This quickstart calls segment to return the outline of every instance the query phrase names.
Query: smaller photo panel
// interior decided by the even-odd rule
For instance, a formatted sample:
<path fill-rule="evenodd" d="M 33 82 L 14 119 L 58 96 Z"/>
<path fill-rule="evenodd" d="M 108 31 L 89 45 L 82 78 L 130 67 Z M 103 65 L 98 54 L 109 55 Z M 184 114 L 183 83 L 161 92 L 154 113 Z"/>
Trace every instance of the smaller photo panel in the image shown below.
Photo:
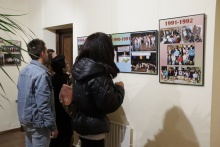
<path fill-rule="evenodd" d="M 147 32 L 131 33 L 131 51 L 156 51 L 157 48 L 156 43 L 157 43 L 156 40 L 156 32 L 154 31 L 150 32 L 151 31 Z"/>
<path fill-rule="evenodd" d="M 196 42 L 202 42 L 203 40 L 203 35 L 202 37 L 203 31 L 203 26 L 201 25 L 191 25 L 189 26 L 183 26 L 182 29 L 183 42 L 185 43 Z"/>
<path fill-rule="evenodd" d="M 6 41 L 0 41 L 0 66 L 12 66 L 10 65 L 16 66 L 20 66 L 21 64 L 21 41 L 15 40 L 10 40 Z"/>
<path fill-rule="evenodd" d="M 160 43 L 163 44 L 169 44 L 180 43 L 182 38 L 181 37 L 181 27 L 175 27 L 173 28 L 169 28 L 161 29 L 160 32 Z"/>
<path fill-rule="evenodd" d="M 155 74 L 157 73 L 156 58 L 157 60 L 156 56 L 156 53 L 154 52 L 132 52 L 131 59 L 131 71 L 133 72 L 144 73 Z"/>

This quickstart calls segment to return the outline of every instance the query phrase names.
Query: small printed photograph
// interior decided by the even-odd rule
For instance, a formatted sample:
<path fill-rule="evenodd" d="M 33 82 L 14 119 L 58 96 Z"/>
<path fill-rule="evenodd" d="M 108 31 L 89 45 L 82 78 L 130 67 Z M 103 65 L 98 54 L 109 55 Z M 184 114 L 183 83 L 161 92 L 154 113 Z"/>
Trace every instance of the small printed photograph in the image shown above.
<path fill-rule="evenodd" d="M 183 42 L 185 43 L 196 42 L 201 42 L 203 41 L 202 37 L 203 39 L 202 33 L 203 35 L 203 29 L 202 31 L 203 26 L 201 25 L 193 25 L 189 26 L 183 26 L 182 29 Z"/>
<path fill-rule="evenodd" d="M 4 56 L 3 53 L 2 55 L 0 51 L 0 66 L 3 66 L 4 64 Z"/>
<path fill-rule="evenodd" d="M 7 40 L 9 41 L 4 41 L 0 42 L 0 45 L 3 52 L 15 52 L 20 53 L 21 41 L 13 40 Z"/>
<path fill-rule="evenodd" d="M 156 45 L 157 41 L 156 43 L 157 38 L 156 35 L 156 31 L 151 31 L 153 32 L 147 32 L 137 33 L 131 34 L 131 51 L 155 51 L 157 47 Z"/>
<path fill-rule="evenodd" d="M 160 80 L 161 82 L 176 83 L 188 84 L 197 85 L 201 85 L 202 82 L 201 81 L 202 77 L 201 72 L 201 67 L 183 67 L 179 66 L 174 67 L 168 66 L 163 66 L 161 67 L 160 76 Z"/>
<path fill-rule="evenodd" d="M 4 65 L 21 65 L 21 59 L 19 58 L 21 58 L 20 55 L 21 54 L 4 54 L 4 61 L 5 59 Z"/>
<path fill-rule="evenodd" d="M 154 52 L 142 52 L 140 53 L 132 52 L 131 59 L 131 71 L 134 72 L 146 73 L 155 74 L 157 73 L 156 60 L 157 62 L 156 53 Z"/>
<path fill-rule="evenodd" d="M 16 53 L 14 52 L 20 53 L 20 49 L 18 47 L 14 46 L 1 46 L 3 52 L 12 53 Z"/>
<path fill-rule="evenodd" d="M 180 43 L 181 41 L 181 27 L 177 27 L 175 28 L 171 28 L 161 29 L 160 32 L 160 43 L 165 44 L 171 44 Z"/>
<path fill-rule="evenodd" d="M 115 46 L 115 59 L 114 59 L 116 63 L 130 63 L 130 46 Z"/>
<path fill-rule="evenodd" d="M 176 45 L 167 45 L 167 65 L 195 65 L 194 59 L 195 57 L 195 44 L 186 44 L 188 45 L 183 44 L 180 44 Z"/>

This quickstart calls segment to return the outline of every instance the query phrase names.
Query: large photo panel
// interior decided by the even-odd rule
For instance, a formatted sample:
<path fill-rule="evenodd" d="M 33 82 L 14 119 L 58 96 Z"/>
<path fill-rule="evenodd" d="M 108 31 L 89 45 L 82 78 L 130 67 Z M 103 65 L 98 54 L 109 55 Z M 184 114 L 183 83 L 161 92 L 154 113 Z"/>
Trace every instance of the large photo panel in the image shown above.
<path fill-rule="evenodd" d="M 186 16 L 174 18 L 164 19 L 159 20 L 160 29 L 159 32 L 159 42 L 160 46 L 159 51 L 159 79 L 160 83 L 173 84 L 179 84 L 200 86 L 204 86 L 204 24 L 205 14 L 200 14 L 196 15 Z"/>

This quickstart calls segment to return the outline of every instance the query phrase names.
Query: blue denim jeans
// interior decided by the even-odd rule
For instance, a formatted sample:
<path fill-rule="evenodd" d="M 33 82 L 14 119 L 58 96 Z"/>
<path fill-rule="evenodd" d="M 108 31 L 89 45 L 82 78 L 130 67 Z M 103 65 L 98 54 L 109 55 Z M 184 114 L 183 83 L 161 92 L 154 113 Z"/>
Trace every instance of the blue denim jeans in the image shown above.
<path fill-rule="evenodd" d="M 25 133 L 25 137 L 26 147 L 49 147 L 50 139 L 50 131 L 48 129 L 44 128 L 35 128 L 28 126 L 29 127 L 25 126 L 24 127 Z"/>

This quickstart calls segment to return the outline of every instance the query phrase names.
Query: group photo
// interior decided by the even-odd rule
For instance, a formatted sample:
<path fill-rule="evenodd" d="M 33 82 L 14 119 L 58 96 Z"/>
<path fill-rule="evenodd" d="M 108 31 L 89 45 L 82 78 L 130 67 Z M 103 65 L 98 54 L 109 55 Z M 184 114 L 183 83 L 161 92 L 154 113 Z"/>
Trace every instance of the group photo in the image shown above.
<path fill-rule="evenodd" d="M 167 45 L 167 65 L 194 65 L 195 63 L 194 59 L 195 57 L 195 45 L 193 44 L 179 44 L 177 45 Z"/>
<path fill-rule="evenodd" d="M 143 33 L 132 33 L 131 36 L 131 51 L 151 51 L 156 50 L 156 32 L 145 32 Z"/>
<path fill-rule="evenodd" d="M 171 44 L 180 43 L 182 38 L 181 37 L 181 27 L 174 27 L 176 28 L 171 28 L 161 29 L 160 32 L 160 43 L 165 44 Z"/>
<path fill-rule="evenodd" d="M 155 64 L 156 58 L 156 53 L 146 53 L 138 56 L 133 54 L 132 52 L 131 61 L 131 71 L 136 72 L 144 73 L 148 73 L 155 74 L 157 71 L 156 62 Z"/>
<path fill-rule="evenodd" d="M 162 81 L 165 81 L 171 83 L 176 83 L 191 84 L 195 84 L 195 85 L 200 83 L 201 81 L 201 67 L 190 67 L 172 66 L 162 66 L 160 74 L 161 74 L 160 77 Z"/>
<path fill-rule="evenodd" d="M 203 39 L 202 33 L 203 35 L 203 31 L 202 27 L 204 26 L 200 25 L 192 25 L 188 26 L 183 26 L 182 29 L 183 42 L 185 43 L 196 42 L 201 42 L 203 41 L 202 37 Z"/>

